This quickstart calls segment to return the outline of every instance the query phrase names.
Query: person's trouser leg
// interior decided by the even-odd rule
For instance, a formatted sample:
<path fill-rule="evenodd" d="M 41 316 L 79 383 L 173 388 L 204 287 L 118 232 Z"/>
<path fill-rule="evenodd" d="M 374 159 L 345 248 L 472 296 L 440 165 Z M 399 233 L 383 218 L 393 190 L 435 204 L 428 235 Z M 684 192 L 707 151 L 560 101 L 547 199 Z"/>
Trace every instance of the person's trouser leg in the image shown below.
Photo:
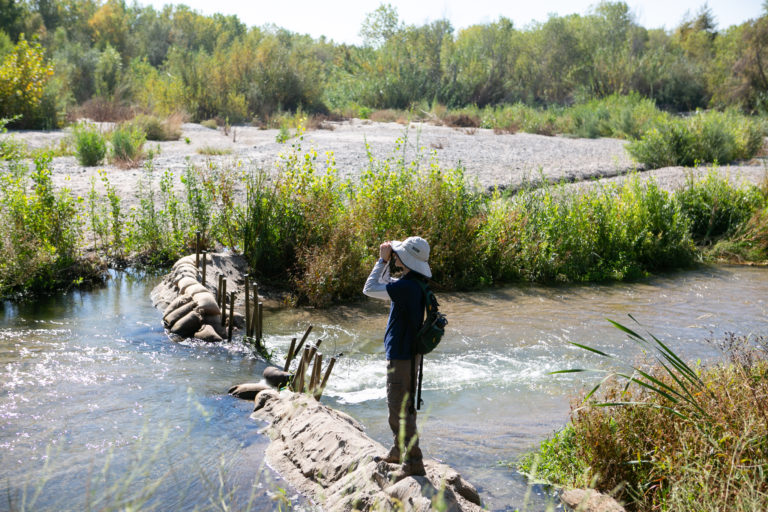
<path fill-rule="evenodd" d="M 387 388 L 388 416 L 389 424 L 393 434 L 395 449 L 405 450 L 407 452 L 401 456 L 403 461 L 421 461 L 422 453 L 419 447 L 416 420 L 416 411 L 413 405 L 411 392 L 412 366 L 411 360 L 389 360 L 387 366 Z M 403 422 L 403 433 L 401 437 L 401 418 Z M 418 366 L 418 358 L 415 365 Z"/>

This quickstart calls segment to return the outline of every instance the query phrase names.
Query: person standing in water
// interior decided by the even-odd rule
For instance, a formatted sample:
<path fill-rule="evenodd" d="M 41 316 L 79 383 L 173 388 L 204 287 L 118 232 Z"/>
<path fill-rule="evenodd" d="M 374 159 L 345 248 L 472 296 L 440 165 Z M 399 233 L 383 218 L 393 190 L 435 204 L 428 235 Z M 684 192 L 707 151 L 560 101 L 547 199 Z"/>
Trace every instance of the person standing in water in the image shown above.
<path fill-rule="evenodd" d="M 419 280 L 425 281 L 432 276 L 428 261 L 430 250 L 429 244 L 423 238 L 414 236 L 401 241 L 383 242 L 379 248 L 379 258 L 364 285 L 363 293 L 370 297 L 392 301 L 384 338 L 387 363 L 387 387 L 388 421 L 393 434 L 393 445 L 387 454 L 375 457 L 374 460 L 402 464 L 399 470 L 390 474 L 391 479 L 398 480 L 408 476 L 424 476 L 425 472 L 418 436 L 414 403 L 413 383 L 415 379 L 415 369 L 419 364 L 420 355 L 414 355 L 413 344 L 425 317 L 425 299 Z M 389 272 L 390 259 L 394 259 L 394 266 L 405 271 L 404 275 L 398 279 L 392 277 Z"/>

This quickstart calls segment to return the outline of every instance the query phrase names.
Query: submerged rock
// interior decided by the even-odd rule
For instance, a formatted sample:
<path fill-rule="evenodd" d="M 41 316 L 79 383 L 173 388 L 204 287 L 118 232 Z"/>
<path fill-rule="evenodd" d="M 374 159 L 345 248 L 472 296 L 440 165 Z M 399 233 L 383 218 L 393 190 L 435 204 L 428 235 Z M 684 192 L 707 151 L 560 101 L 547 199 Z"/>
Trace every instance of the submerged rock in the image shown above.
<path fill-rule="evenodd" d="M 571 489 L 563 492 L 560 497 L 567 510 L 572 510 L 576 512 L 625 512 L 624 507 L 612 497 L 601 493 L 592 489 Z"/>
<path fill-rule="evenodd" d="M 425 511 L 435 508 L 454 511 L 482 511 L 479 495 L 475 488 L 450 467 L 433 460 L 425 460 L 426 476 L 411 476 L 392 484 L 387 478 L 387 473 L 397 469 L 397 465 L 373 462 L 373 457 L 386 452 L 383 446 L 366 435 L 362 426 L 349 416 L 324 405 L 305 394 L 267 390 L 256 394 L 253 417 L 271 422 L 268 431 L 272 441 L 266 451 L 266 458 L 269 464 L 302 493 L 319 503 L 324 510 L 333 511 L 399 509 Z"/>

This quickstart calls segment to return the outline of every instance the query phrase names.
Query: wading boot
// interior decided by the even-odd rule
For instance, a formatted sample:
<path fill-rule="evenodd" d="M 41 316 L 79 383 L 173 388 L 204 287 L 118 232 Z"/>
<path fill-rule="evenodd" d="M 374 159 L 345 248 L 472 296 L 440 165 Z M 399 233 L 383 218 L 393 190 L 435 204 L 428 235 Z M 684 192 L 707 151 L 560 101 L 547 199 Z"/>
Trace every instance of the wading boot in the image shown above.
<path fill-rule="evenodd" d="M 391 464 L 396 464 L 400 463 L 401 459 L 400 452 L 397 447 L 393 446 L 386 455 L 378 455 L 373 457 L 373 462 L 385 462 Z"/>
<path fill-rule="evenodd" d="M 388 473 L 387 477 L 391 483 L 395 483 L 409 476 L 425 476 L 426 472 L 423 463 L 422 459 L 411 459 L 402 464 L 402 466 L 396 471 Z"/>

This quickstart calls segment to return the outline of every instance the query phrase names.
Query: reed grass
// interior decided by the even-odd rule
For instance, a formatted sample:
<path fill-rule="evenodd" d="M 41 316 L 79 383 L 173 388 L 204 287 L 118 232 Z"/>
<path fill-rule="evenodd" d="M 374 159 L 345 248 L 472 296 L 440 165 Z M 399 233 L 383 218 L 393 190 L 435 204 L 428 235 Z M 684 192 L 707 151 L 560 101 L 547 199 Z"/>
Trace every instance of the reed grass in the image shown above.
<path fill-rule="evenodd" d="M 651 334 L 639 334 L 636 329 L 612 322 L 645 350 L 654 362 L 650 365 L 619 364 L 624 368 L 610 372 L 581 399 L 575 402 L 568 426 L 543 443 L 537 455 L 522 460 L 522 471 L 528 470 L 536 456 L 542 460 L 545 472 L 538 472 L 557 485 L 594 487 L 604 492 L 616 491 L 632 510 L 764 510 L 768 505 L 768 402 L 768 340 L 762 337 L 740 337 L 730 334 L 715 343 L 723 350 L 724 360 L 706 367 L 688 365 L 666 344 Z M 602 357 L 613 358 L 609 354 L 586 346 L 574 344 Z M 555 373 L 586 371 L 580 368 Z"/>

